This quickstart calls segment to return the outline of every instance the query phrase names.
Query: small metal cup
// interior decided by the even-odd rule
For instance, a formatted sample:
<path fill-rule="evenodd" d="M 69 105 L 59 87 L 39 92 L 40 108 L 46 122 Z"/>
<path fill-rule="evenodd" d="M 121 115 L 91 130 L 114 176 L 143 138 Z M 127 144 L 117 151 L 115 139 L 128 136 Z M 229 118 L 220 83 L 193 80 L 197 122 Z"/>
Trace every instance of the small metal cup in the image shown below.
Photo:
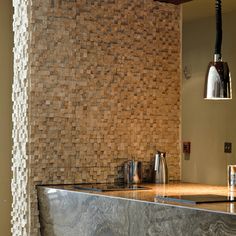
<path fill-rule="evenodd" d="M 128 184 L 136 184 L 141 183 L 142 179 L 142 163 L 140 161 L 136 161 L 133 160 L 125 162 L 124 167 L 124 182 Z"/>
<path fill-rule="evenodd" d="M 235 191 L 236 189 L 236 165 L 228 165 L 228 171 L 227 176 L 228 186 L 230 191 Z"/>

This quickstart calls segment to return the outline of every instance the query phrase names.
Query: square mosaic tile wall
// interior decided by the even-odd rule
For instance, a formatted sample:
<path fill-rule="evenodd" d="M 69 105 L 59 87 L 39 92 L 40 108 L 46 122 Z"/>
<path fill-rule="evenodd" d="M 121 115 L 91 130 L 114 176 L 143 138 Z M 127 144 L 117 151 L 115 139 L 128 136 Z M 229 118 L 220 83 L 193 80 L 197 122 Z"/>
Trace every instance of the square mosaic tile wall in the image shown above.
<path fill-rule="evenodd" d="M 28 179 L 29 167 L 28 163 L 29 161 L 27 149 L 27 145 L 29 140 L 28 125 L 29 121 L 28 116 L 28 107 L 29 67 L 30 67 L 28 49 L 29 51 L 29 36 L 30 32 L 29 27 L 28 4 L 29 4 L 28 0 L 13 0 L 14 12 L 13 28 L 14 32 L 14 47 L 13 51 L 14 55 L 14 75 L 12 89 L 13 112 L 12 117 L 13 127 L 12 134 L 13 138 L 12 159 L 12 179 L 11 186 L 13 202 L 12 203 L 12 210 L 11 214 L 12 218 L 11 223 L 12 223 L 12 227 L 11 231 L 13 236 L 28 236 L 29 222 L 28 218 L 29 214 L 29 206 L 28 202 L 29 196 L 29 188 Z"/>
<path fill-rule="evenodd" d="M 143 162 L 145 180 L 149 177 L 150 161 L 157 150 L 166 151 L 170 177 L 173 180 L 180 180 L 180 52 L 181 48 L 180 33 L 180 7 L 147 0 L 32 0 L 15 1 L 15 19 L 30 22 L 24 27 L 19 25 L 14 27 L 15 35 L 15 84 L 13 88 L 13 94 L 23 93 L 27 95 L 21 103 L 18 96 L 12 96 L 15 104 L 24 104 L 23 113 L 20 106 L 14 112 L 16 120 L 22 117 L 27 120 L 21 126 L 15 121 L 14 126 L 14 144 L 13 161 L 19 163 L 20 169 L 13 165 L 13 171 L 23 181 L 13 177 L 13 186 L 20 184 L 26 191 L 20 194 L 20 201 L 27 205 L 24 211 L 18 211 L 20 207 L 18 200 L 19 196 L 13 187 L 13 224 L 18 226 L 13 228 L 13 235 L 26 235 L 16 232 L 28 232 L 28 235 L 38 235 L 38 218 L 35 184 L 94 182 L 111 182 L 122 179 L 122 168 L 124 161 L 134 158 Z M 25 132 L 23 139 L 17 138 L 23 125 Z M 28 47 L 20 50 L 17 40 L 21 41 Z M 22 84 L 21 77 L 16 75 L 20 70 L 26 84 Z M 19 153 L 21 143 L 25 147 L 23 155 Z M 27 63 L 21 66 L 20 61 Z"/>

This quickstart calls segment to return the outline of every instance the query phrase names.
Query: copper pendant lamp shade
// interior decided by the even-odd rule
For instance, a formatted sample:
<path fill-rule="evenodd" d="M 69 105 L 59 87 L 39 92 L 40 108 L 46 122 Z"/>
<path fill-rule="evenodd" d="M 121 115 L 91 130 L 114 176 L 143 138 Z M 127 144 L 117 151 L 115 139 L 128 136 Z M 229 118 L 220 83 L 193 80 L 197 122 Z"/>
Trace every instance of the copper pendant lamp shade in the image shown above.
<path fill-rule="evenodd" d="M 210 100 L 220 100 L 231 99 L 232 97 L 231 77 L 230 74 L 229 67 L 227 63 L 222 61 L 221 53 L 222 35 L 222 23 L 221 4 L 221 0 L 216 0 L 216 39 L 215 48 L 214 61 L 209 63 L 207 70 L 205 82 L 205 85 L 204 98 Z"/>

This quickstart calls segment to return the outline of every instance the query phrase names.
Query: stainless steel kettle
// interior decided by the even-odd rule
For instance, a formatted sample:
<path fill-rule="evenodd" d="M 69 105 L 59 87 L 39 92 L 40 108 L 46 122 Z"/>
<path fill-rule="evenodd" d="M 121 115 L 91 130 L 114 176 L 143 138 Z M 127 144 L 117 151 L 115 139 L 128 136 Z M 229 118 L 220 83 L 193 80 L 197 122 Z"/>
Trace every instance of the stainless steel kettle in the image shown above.
<path fill-rule="evenodd" d="M 154 169 L 154 174 L 153 179 L 155 183 L 165 184 L 168 183 L 168 170 L 165 156 L 167 155 L 165 154 L 167 153 L 158 151 L 155 156 Z"/>
<path fill-rule="evenodd" d="M 137 184 L 142 182 L 142 163 L 139 161 L 130 160 L 130 161 L 125 162 L 124 167 L 124 182 L 127 184 Z"/>

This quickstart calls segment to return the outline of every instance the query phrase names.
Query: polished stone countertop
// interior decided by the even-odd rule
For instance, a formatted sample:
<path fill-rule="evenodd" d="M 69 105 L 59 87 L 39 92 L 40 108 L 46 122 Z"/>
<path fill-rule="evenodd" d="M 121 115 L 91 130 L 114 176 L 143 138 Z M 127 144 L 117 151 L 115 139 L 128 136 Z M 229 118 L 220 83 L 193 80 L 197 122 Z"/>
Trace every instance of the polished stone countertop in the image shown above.
<path fill-rule="evenodd" d="M 232 215 L 236 215 L 236 202 L 230 203 L 229 202 L 213 203 L 189 204 L 157 200 L 156 199 L 156 195 L 163 196 L 190 195 L 200 195 L 209 194 L 229 196 L 231 197 L 236 196 L 236 191 L 232 192 L 229 191 L 227 186 L 218 186 L 201 184 L 191 183 L 182 183 L 175 182 L 164 185 L 162 184 L 154 184 L 144 183 L 139 186 L 144 186 L 149 188 L 146 190 L 111 191 L 103 192 L 91 191 L 75 189 L 73 185 L 53 185 L 41 186 L 43 187 L 63 190 L 77 192 L 84 194 L 87 194 L 112 198 L 118 198 L 136 201 L 147 202 L 153 204 L 158 204 L 175 206 L 177 207 L 193 209 L 207 211 L 221 213 Z"/>

